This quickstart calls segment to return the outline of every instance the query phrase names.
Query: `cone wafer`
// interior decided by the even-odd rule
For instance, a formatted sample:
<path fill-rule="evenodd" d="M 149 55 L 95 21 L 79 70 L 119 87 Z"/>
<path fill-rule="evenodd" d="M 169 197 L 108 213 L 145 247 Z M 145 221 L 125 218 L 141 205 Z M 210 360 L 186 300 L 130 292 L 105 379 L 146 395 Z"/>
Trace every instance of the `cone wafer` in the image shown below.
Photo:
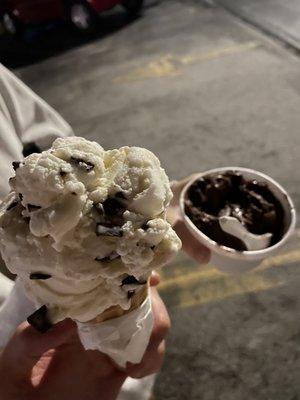
<path fill-rule="evenodd" d="M 146 286 L 145 284 L 144 287 L 133 295 L 131 299 L 131 307 L 127 310 L 122 309 L 120 306 L 114 306 L 110 307 L 102 313 L 97 316 L 93 319 L 85 323 L 91 325 L 106 321 L 111 319 L 120 317 L 127 314 L 136 309 L 142 304 L 147 297 L 148 296 L 149 280 Z"/>

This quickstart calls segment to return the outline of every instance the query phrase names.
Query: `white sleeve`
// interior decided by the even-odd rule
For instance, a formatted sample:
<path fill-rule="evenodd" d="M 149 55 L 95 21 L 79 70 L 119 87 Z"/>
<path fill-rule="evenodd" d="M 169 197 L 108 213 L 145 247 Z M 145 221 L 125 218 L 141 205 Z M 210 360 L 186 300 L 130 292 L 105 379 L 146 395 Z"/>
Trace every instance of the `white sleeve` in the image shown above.
<path fill-rule="evenodd" d="M 0 64 L 0 102 L 7 118 L 9 118 L 12 125 L 20 141 L 24 144 L 32 142 L 36 143 L 42 150 L 50 147 L 54 139 L 58 137 L 64 137 L 73 135 L 70 125 L 53 109 L 22 82 L 12 73 Z"/>
<path fill-rule="evenodd" d="M 5 301 L 0 308 L 0 352 L 5 346 L 12 334 L 20 323 L 26 320 L 26 319 L 36 308 L 33 303 L 27 297 L 25 293 L 22 285 L 19 279 L 16 279 L 15 284 L 12 283 L 12 288 L 8 296 Z"/>
<path fill-rule="evenodd" d="M 68 123 L 63 120 L 61 116 L 14 75 L 0 64 L 0 165 L 1 169 L 0 180 L 0 200 L 9 191 L 8 180 L 13 174 L 11 162 L 22 158 L 22 148 L 24 144 L 33 142 L 42 150 L 49 148 L 55 138 L 73 135 L 72 130 Z M 20 285 L 16 284 L 5 302 L 2 306 L 0 312 L 0 348 L 4 346 L 11 334 L 19 323 L 23 321 L 34 309 L 34 305 L 26 297 Z M 10 290 L 12 285 L 0 272 L 0 303 Z M 2 269 L 0 261 L 0 271 L 4 270 Z"/>
<path fill-rule="evenodd" d="M 2 304 L 8 296 L 14 284 L 13 281 L 0 272 L 0 308 Z"/>

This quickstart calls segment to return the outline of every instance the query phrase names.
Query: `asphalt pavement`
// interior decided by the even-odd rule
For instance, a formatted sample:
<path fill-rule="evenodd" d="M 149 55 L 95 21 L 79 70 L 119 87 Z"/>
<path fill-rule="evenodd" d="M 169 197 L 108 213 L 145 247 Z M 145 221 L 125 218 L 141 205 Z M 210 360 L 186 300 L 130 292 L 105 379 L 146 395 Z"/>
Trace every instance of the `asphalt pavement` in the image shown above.
<path fill-rule="evenodd" d="M 72 126 L 76 134 L 97 141 L 107 148 L 124 145 L 135 145 L 147 147 L 158 155 L 171 178 L 181 178 L 193 172 L 220 166 L 236 165 L 258 169 L 277 179 L 291 194 L 299 211 L 300 207 L 299 173 L 300 125 L 300 59 L 290 46 L 242 16 L 227 10 L 234 2 L 220 0 L 221 5 L 208 1 L 165 1 L 146 7 L 143 17 L 129 22 L 120 9 L 101 17 L 99 29 L 92 37 L 80 38 L 62 27 L 18 45 L 19 55 L 6 43 L 0 42 L 1 60 L 11 67 L 19 67 L 15 71 L 25 82 L 61 113 Z M 300 234 L 298 229 L 289 244 L 278 254 L 266 260 L 257 270 L 245 275 L 224 275 L 212 266 L 198 266 L 182 253 L 163 273 L 161 292 L 171 314 L 173 326 L 169 339 L 166 363 L 156 382 L 154 393 L 155 399 L 224 400 L 296 400 L 300 398 L 300 339 L 299 252 Z M 264 7 L 266 19 L 269 7 Z"/>
<path fill-rule="evenodd" d="M 232 13 L 243 20 L 261 30 L 267 34 L 281 41 L 283 45 L 289 46 L 299 52 L 300 50 L 300 2 L 297 0 L 243 0 L 215 0 L 215 2 L 223 6 Z"/>

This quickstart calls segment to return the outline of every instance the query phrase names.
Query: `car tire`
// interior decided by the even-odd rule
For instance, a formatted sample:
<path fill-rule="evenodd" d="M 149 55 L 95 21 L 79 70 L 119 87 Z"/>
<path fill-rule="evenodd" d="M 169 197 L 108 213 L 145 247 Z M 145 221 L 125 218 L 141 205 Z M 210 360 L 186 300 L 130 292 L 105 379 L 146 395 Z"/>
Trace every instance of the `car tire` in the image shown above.
<path fill-rule="evenodd" d="M 97 23 L 98 17 L 95 11 L 84 1 L 73 1 L 69 3 L 68 10 L 68 18 L 73 26 L 79 31 L 83 33 L 90 33 L 94 31 L 96 27 Z"/>
<path fill-rule="evenodd" d="M 19 35 L 22 31 L 22 25 L 20 21 L 12 14 L 8 12 L 5 12 L 3 15 L 2 19 L 2 23 L 6 33 L 7 33 L 10 35 L 15 36 Z"/>
<path fill-rule="evenodd" d="M 123 6 L 130 16 L 136 16 L 140 14 L 143 6 L 144 0 L 123 0 L 122 3 Z"/>

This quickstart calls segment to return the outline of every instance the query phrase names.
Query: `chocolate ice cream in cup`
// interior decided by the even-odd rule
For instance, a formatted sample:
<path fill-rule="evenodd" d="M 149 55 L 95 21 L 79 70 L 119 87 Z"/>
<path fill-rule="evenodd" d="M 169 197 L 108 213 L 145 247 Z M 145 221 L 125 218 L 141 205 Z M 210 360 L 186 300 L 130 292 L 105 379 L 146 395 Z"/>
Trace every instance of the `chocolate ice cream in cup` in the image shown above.
<path fill-rule="evenodd" d="M 295 229 L 296 221 L 296 213 L 294 205 L 290 197 L 283 187 L 270 177 L 258 171 L 240 167 L 223 167 L 209 170 L 194 176 L 183 189 L 180 196 L 180 209 L 185 225 L 197 240 L 211 250 L 211 258 L 210 263 L 222 271 L 232 273 L 249 271 L 261 264 L 264 259 L 277 253 L 287 241 Z M 219 222 L 225 217 L 229 217 L 246 232 L 248 236 L 259 240 L 269 237 L 265 247 L 258 250 L 250 250 L 237 234 L 232 235 L 224 230 L 224 225 Z"/>

